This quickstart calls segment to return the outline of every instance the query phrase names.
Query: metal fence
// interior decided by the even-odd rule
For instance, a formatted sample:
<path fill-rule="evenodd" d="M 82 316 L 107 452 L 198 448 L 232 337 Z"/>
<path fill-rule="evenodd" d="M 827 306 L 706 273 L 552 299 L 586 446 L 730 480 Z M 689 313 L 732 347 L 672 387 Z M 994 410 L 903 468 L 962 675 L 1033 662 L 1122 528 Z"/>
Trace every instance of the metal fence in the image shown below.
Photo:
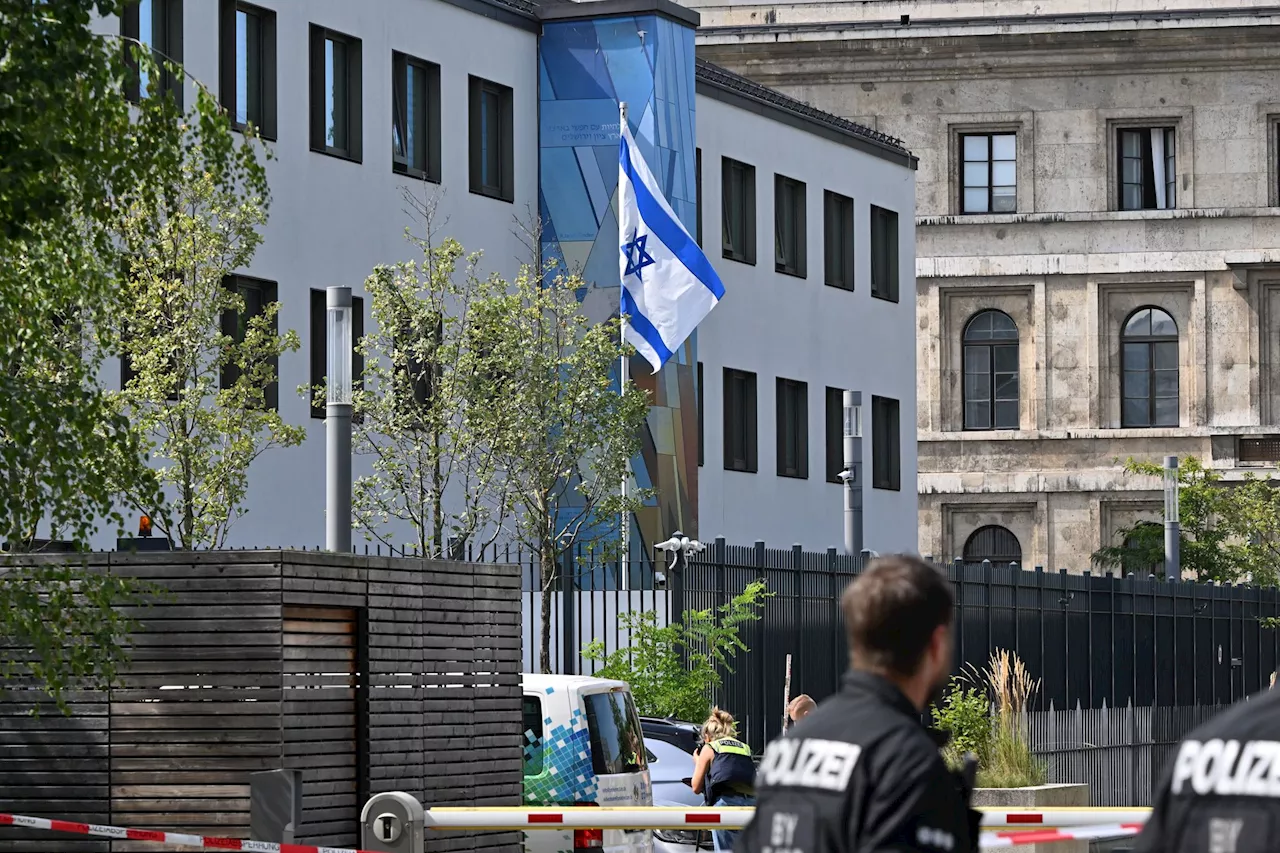
<path fill-rule="evenodd" d="M 997 647 L 1015 651 L 1042 685 L 1033 707 L 1033 743 L 1048 761 L 1052 780 L 1092 782 L 1098 804 L 1132 805 L 1145 803 L 1173 745 L 1191 726 L 1217 709 L 1265 687 L 1280 662 L 1280 633 L 1260 620 L 1280 615 L 1277 589 L 1164 581 L 1146 577 L 1025 570 L 1013 565 L 955 563 L 944 567 L 956 590 L 956 667 L 983 667 Z M 626 647 L 628 640 L 615 615 L 627 608 L 654 609 L 662 621 L 689 609 L 721 606 L 753 580 L 764 579 L 771 593 L 760 620 L 743 629 L 749 652 L 739 656 L 714 700 L 739 718 L 742 734 L 757 750 L 781 731 L 787 653 L 792 655 L 792 695 L 804 692 L 819 700 L 835 691 L 848 662 L 838 597 L 861 569 L 860 559 L 838 553 L 730 545 L 719 539 L 680 571 L 631 567 L 633 585 L 665 574 L 665 589 L 611 590 L 620 575 L 619 564 L 566 560 L 564 576 L 572 590 L 555 592 L 552 608 L 553 669 L 565 672 L 593 672 L 593 664 L 578 657 L 578 649 L 594 638 L 610 649 Z M 500 557 L 525 565 L 525 613 L 536 614 L 540 600 L 534 568 L 516 554 Z M 526 665 L 537 660 L 538 635 L 531 620 L 525 619 Z"/>

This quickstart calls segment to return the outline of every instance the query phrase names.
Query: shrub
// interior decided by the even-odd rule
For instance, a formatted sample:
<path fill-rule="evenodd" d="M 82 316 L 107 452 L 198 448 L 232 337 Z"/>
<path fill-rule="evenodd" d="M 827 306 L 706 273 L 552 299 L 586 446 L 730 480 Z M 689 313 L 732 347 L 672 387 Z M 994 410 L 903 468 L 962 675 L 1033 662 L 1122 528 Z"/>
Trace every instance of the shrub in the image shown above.
<path fill-rule="evenodd" d="M 968 685 L 968 679 L 961 675 L 952 679 L 948 690 L 941 703 L 932 709 L 932 716 L 935 727 L 950 734 L 950 739 L 944 751 L 948 764 L 958 769 L 965 754 L 971 752 L 977 756 L 981 766 L 987 761 L 991 744 L 993 729 L 989 701 L 984 691 Z"/>

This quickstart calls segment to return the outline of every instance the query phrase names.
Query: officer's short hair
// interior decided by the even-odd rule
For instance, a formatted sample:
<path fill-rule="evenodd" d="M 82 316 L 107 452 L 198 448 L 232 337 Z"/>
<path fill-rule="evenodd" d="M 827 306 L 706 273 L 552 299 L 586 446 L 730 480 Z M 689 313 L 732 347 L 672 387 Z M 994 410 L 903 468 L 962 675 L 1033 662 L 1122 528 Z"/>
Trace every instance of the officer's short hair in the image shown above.
<path fill-rule="evenodd" d="M 874 559 L 865 571 L 844 592 L 841 603 L 847 630 L 852 663 L 856 668 L 885 672 L 907 677 L 915 674 L 936 628 L 952 624 L 954 608 L 954 596 L 950 582 L 937 568 L 916 557 L 905 555 L 891 555 Z"/>

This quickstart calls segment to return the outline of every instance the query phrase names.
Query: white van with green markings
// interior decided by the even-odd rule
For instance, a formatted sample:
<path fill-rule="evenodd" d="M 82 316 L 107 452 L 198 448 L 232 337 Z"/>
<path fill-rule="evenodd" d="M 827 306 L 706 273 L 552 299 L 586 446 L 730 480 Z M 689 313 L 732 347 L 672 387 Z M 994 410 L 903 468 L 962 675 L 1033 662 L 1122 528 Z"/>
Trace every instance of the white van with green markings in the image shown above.
<path fill-rule="evenodd" d="M 523 674 L 524 805 L 532 806 L 592 806 L 615 807 L 652 806 L 652 789 L 641 727 L 627 683 L 593 677 Z M 526 853 L 652 853 L 654 847 L 650 830 L 547 830 L 525 832 Z"/>

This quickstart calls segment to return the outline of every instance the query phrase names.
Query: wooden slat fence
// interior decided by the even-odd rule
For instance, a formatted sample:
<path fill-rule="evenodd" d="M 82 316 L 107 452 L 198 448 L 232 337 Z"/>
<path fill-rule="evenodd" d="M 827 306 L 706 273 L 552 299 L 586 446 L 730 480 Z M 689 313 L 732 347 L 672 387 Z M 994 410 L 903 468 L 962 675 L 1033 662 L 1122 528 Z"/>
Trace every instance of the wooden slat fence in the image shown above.
<path fill-rule="evenodd" d="M 72 820 L 248 838 L 249 780 L 251 772 L 285 767 L 303 770 L 304 820 L 297 842 L 344 847 L 357 846 L 359 809 L 371 793 L 402 789 L 430 805 L 519 805 L 521 789 L 520 716 L 520 607 L 518 571 L 506 566 L 286 552 L 201 552 L 89 556 L 89 568 L 149 580 L 170 593 L 134 614 L 141 622 L 128 674 L 109 695 L 75 694 L 69 718 L 44 705 L 38 718 L 27 715 L 37 694 L 10 683 L 0 695 L 0 810 Z M 2 828 L 0 853 L 91 853 L 155 849 L 151 846 Z M 515 851 L 519 834 L 458 832 L 428 836 L 429 851 Z"/>

